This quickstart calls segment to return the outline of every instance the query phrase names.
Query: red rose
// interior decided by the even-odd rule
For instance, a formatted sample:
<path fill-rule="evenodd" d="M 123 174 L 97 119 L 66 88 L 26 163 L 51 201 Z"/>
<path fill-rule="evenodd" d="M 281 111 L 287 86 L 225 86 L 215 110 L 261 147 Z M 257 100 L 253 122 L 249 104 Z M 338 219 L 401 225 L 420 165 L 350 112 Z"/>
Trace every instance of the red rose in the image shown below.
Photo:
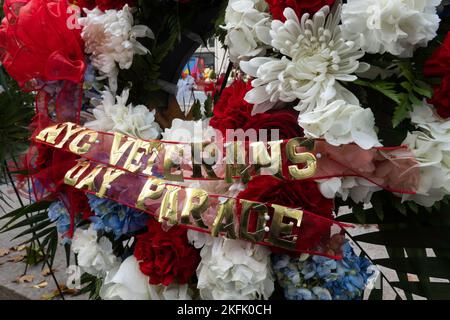
<path fill-rule="evenodd" d="M 443 77 L 440 86 L 435 86 L 433 96 L 432 98 L 427 101 L 432 104 L 436 107 L 437 113 L 443 118 L 450 118 L 450 74 Z"/>
<path fill-rule="evenodd" d="M 194 274 L 200 260 L 198 251 L 188 243 L 187 235 L 187 231 L 180 227 L 175 226 L 166 232 L 161 228 L 161 224 L 153 219 L 149 219 L 148 226 L 148 232 L 138 236 L 134 254 L 139 262 L 140 269 L 145 275 L 149 276 L 149 283 L 154 285 L 161 284 L 167 286 L 175 281 L 179 284 L 186 284 Z"/>
<path fill-rule="evenodd" d="M 250 181 L 246 189 L 239 193 L 238 198 L 265 203 L 276 204 L 292 208 L 300 208 L 329 219 L 333 218 L 334 201 L 330 199 L 326 199 L 320 192 L 316 182 L 308 180 L 283 180 L 270 176 L 257 176 Z M 330 233 L 331 222 L 309 215 L 303 217 L 300 228 L 294 227 L 293 233 L 299 234 L 299 240 L 297 246 L 297 250 L 310 250 L 329 239 Z M 251 222 L 257 223 L 256 220 Z"/>
<path fill-rule="evenodd" d="M 251 84 L 240 80 L 235 80 L 231 85 L 224 90 L 219 100 L 214 107 L 214 115 L 210 121 L 210 125 L 222 132 L 225 138 L 227 129 L 240 129 L 244 130 L 252 129 L 256 130 L 263 129 L 278 129 L 280 139 L 285 139 L 302 136 L 304 134 L 298 124 L 298 112 L 288 109 L 273 110 L 265 113 L 261 113 L 251 116 L 253 105 L 244 100 L 245 94 L 252 89 Z"/>
<path fill-rule="evenodd" d="M 274 19 L 278 20 L 285 21 L 285 18 L 283 14 L 284 9 L 288 7 L 292 8 L 296 13 L 299 18 L 305 13 L 314 14 L 325 5 L 332 6 L 335 0 L 265 0 L 269 5 L 270 11 Z"/>
<path fill-rule="evenodd" d="M 433 54 L 430 59 L 426 61 L 424 69 L 424 75 L 428 77 L 437 77 L 441 78 L 441 84 L 434 86 L 434 95 L 428 102 L 435 106 L 439 115 L 444 118 L 450 117 L 450 31 L 446 37 L 443 43 Z"/>
<path fill-rule="evenodd" d="M 5 16 L 0 27 L 0 58 L 8 73 L 22 86 L 36 79 L 47 81 L 67 80 L 77 83 L 82 82 L 85 69 L 85 61 L 83 45 L 80 35 L 80 30 L 68 28 L 67 23 L 69 19 L 67 0 L 56 0 L 52 1 L 36 0 L 25 1 L 21 0 L 5 0 L 4 7 Z"/>
<path fill-rule="evenodd" d="M 71 3 L 73 3 L 77 5 L 82 8 L 86 8 L 91 10 L 98 6 L 99 9 L 103 11 L 111 9 L 121 10 L 125 4 L 127 4 L 132 7 L 136 5 L 136 0 L 72 0 Z"/>

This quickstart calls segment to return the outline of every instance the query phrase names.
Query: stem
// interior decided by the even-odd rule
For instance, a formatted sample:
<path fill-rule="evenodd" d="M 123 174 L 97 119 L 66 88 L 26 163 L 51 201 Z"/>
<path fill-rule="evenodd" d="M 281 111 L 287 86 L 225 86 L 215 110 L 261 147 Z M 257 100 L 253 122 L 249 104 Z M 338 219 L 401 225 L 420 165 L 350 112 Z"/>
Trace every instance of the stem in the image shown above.
<path fill-rule="evenodd" d="M 54 273 L 50 264 L 46 258 L 46 255 L 41 246 L 41 243 L 39 239 L 36 239 L 36 242 L 44 258 L 44 262 L 47 266 L 49 269 L 49 271 L 54 282 L 63 301 L 64 300 L 65 300 L 63 293 L 61 289 Z M 22 208 L 24 208 L 25 207 L 23 202 L 18 191 L 13 178 L 10 171 L 6 161 L 4 161 L 4 163 L 6 170 L 7 175 L 12 185 L 17 198 Z M 27 213 L 26 215 L 26 219 L 29 219 L 29 215 Z M 27 261 L 27 265 L 25 273 L 26 273 L 28 267 L 28 263 Z M 35 236 L 35 232 L 33 232 L 33 237 Z"/>
<path fill-rule="evenodd" d="M 230 61 L 228 65 L 224 80 L 221 87 L 219 95 L 221 95 L 223 91 L 226 87 L 228 80 L 229 77 L 231 73 L 233 67 L 233 63 Z"/>

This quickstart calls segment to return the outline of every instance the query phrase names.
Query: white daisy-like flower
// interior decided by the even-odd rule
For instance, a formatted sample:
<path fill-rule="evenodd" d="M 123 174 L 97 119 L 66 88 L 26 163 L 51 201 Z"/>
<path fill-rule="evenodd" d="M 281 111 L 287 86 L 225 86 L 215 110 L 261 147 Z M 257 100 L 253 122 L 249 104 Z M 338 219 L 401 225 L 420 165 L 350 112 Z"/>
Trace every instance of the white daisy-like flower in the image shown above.
<path fill-rule="evenodd" d="M 143 139 L 157 139 L 160 135 L 161 129 L 159 125 L 155 120 L 155 110 L 150 111 L 144 105 L 140 105 L 133 107 L 132 104 L 127 105 L 129 94 L 129 90 L 124 90 L 121 96 L 115 97 L 108 89 L 102 93 L 102 103 L 93 109 L 93 114 L 96 120 L 85 123 L 85 127 L 98 131 L 111 132 L 118 132 Z"/>
<path fill-rule="evenodd" d="M 130 69 L 135 54 L 144 55 L 150 51 L 135 39 L 145 37 L 154 38 L 154 35 L 150 28 L 144 25 L 139 25 L 133 26 L 134 23 L 132 14 L 128 5 L 125 5 L 122 10 L 107 10 L 104 12 L 96 8 L 92 10 L 84 9 L 86 17 L 79 18 L 79 24 L 83 27 L 81 35 L 85 43 L 85 52 L 91 55 L 91 64 L 100 71 L 100 79 L 109 78 L 109 86 L 114 93 L 117 89 L 117 77 L 119 69 Z"/>
<path fill-rule="evenodd" d="M 322 108 L 317 108 L 313 111 L 304 113 L 299 115 L 299 124 L 304 130 L 305 136 L 312 138 L 323 138 L 332 145 L 337 146 L 344 144 L 355 143 L 363 149 L 369 149 L 375 146 L 381 146 L 375 131 L 375 117 L 370 109 L 365 109 L 357 105 L 349 104 L 342 100 L 336 100 Z"/>
<path fill-rule="evenodd" d="M 388 52 L 394 55 L 405 57 L 411 57 L 414 50 L 418 47 L 423 47 L 427 45 L 428 41 L 432 40 L 436 35 L 440 20 L 437 14 L 437 7 L 442 0 L 367 0 L 363 1 L 359 0 L 349 0 L 344 4 L 342 12 L 342 30 L 344 35 L 349 38 L 358 37 L 362 34 L 365 38 L 363 49 L 369 53 L 383 53 Z"/>
<path fill-rule="evenodd" d="M 268 6 L 264 0 L 230 0 L 226 9 L 225 18 L 225 25 L 221 27 L 226 30 L 225 44 L 229 49 L 230 60 L 235 63 L 241 59 L 258 56 L 264 54 L 270 42 L 270 37 L 269 33 L 270 27 L 270 16 L 267 12 Z"/>
<path fill-rule="evenodd" d="M 243 300 L 268 299 L 274 291 L 274 282 L 270 267 L 270 250 L 262 246 L 250 243 L 245 241 L 222 238 L 214 238 L 208 235 L 193 231 L 188 231 L 188 237 L 196 248 L 201 248 L 201 261 L 197 269 L 198 282 L 197 287 L 199 289 L 201 298 L 211 300 Z"/>
<path fill-rule="evenodd" d="M 73 252 L 77 254 L 77 258 L 78 264 L 82 271 L 97 277 L 102 278 L 111 270 L 115 268 L 118 264 L 117 258 L 113 255 L 112 243 L 107 238 L 103 237 L 98 240 L 97 235 L 97 231 L 94 230 L 92 225 L 86 230 L 80 228 L 76 229 L 73 238 L 71 248 Z"/>
<path fill-rule="evenodd" d="M 285 56 L 281 59 L 271 58 L 255 58 L 248 62 L 244 61 L 240 63 L 241 69 L 248 74 L 256 79 L 251 82 L 254 89 L 247 93 L 245 100 L 254 104 L 263 111 L 270 109 L 277 101 L 292 102 L 300 98 L 300 102 L 296 109 L 302 112 L 313 110 L 317 106 L 323 106 L 334 100 L 342 99 L 352 104 L 359 104 L 357 98 L 348 90 L 343 87 L 339 82 L 349 82 L 358 79 L 353 73 L 367 71 L 368 65 L 357 60 L 364 56 L 359 40 L 349 41 L 341 34 L 339 23 L 340 17 L 340 5 L 337 5 L 335 12 L 330 13 L 329 6 L 322 7 L 311 19 L 309 14 L 304 14 L 300 21 L 292 8 L 286 8 L 284 12 L 286 19 L 284 23 L 275 19 L 272 23 L 270 34 L 272 38 L 272 46 Z"/>
<path fill-rule="evenodd" d="M 119 266 L 109 272 L 106 277 L 99 292 L 100 296 L 103 300 L 191 300 L 191 293 L 187 285 L 182 285 L 172 284 L 168 286 L 158 285 L 149 285 L 149 277 L 143 274 L 139 268 L 139 264 L 134 256 L 130 256 Z"/>
<path fill-rule="evenodd" d="M 402 200 L 412 200 L 423 206 L 430 207 L 437 201 L 442 200 L 444 196 L 450 192 L 450 122 L 444 120 L 438 117 L 434 112 L 431 106 L 425 102 L 420 106 L 415 106 L 411 114 L 411 122 L 423 131 L 410 132 L 402 144 L 408 145 L 419 163 L 420 173 L 420 179 L 418 189 L 414 195 L 403 195 Z"/>

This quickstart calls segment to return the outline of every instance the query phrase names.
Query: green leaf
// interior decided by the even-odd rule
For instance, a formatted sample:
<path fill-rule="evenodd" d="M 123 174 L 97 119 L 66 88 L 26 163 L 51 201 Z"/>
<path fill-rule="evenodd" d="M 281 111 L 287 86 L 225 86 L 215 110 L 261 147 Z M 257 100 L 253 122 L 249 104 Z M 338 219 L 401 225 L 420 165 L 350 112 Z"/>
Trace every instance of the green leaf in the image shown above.
<path fill-rule="evenodd" d="M 415 85 L 413 86 L 413 90 L 420 95 L 425 97 L 430 98 L 433 96 L 433 89 L 426 83 L 420 80 L 415 80 Z"/>
<path fill-rule="evenodd" d="M 21 245 L 32 242 L 36 240 L 38 240 L 43 237 L 51 233 L 52 232 L 56 232 L 56 227 L 50 227 L 48 228 L 47 228 L 38 233 L 37 233 L 32 237 L 29 239 L 25 241 L 20 244 Z"/>
<path fill-rule="evenodd" d="M 377 216 L 381 221 L 384 219 L 384 213 L 383 208 L 382 201 L 378 200 L 376 194 L 377 193 L 375 193 L 372 200 L 373 209 Z"/>
<path fill-rule="evenodd" d="M 213 116 L 213 102 L 210 94 L 208 94 L 207 98 L 204 104 L 205 114 L 206 117 L 209 118 Z"/>
<path fill-rule="evenodd" d="M 41 221 L 43 220 L 47 220 L 48 216 L 47 212 L 43 212 L 43 213 L 38 214 L 23 220 L 13 225 L 9 223 L 0 229 L 2 233 L 26 226 L 28 226 Z"/>
<path fill-rule="evenodd" d="M 71 250 L 71 245 L 69 243 L 65 243 L 67 244 L 64 244 L 65 253 L 66 257 L 66 266 L 68 267 L 70 266 Z"/>
<path fill-rule="evenodd" d="M 197 121 L 202 119 L 201 106 L 200 101 L 196 99 L 192 107 L 192 111 L 193 119 Z"/>
<path fill-rule="evenodd" d="M 20 233 L 13 238 L 14 239 L 16 239 L 25 235 L 36 232 L 42 230 L 54 222 L 48 219 L 44 221 L 35 225 L 32 227 Z"/>
<path fill-rule="evenodd" d="M 422 104 L 422 100 L 418 99 L 415 95 L 411 93 L 408 97 L 410 102 L 411 102 L 412 106 L 413 105 L 421 106 Z"/>
<path fill-rule="evenodd" d="M 1 231 L 2 233 L 4 229 L 9 227 L 13 222 L 30 213 L 38 211 L 45 209 L 47 209 L 51 202 L 47 202 L 43 201 L 44 202 L 38 202 L 22 208 L 20 208 L 9 213 L 0 218 L 1 219 L 9 218 L 10 220 L 2 227 Z"/>
<path fill-rule="evenodd" d="M 394 128 L 398 126 L 401 122 L 407 118 L 409 114 L 409 111 L 411 111 L 411 104 L 409 99 L 409 95 L 403 93 L 400 97 L 400 103 L 395 109 L 393 117 L 392 122 Z"/>
<path fill-rule="evenodd" d="M 369 82 L 359 79 L 353 82 L 358 85 L 368 87 L 381 93 L 392 100 L 398 104 L 400 104 L 400 99 L 399 94 L 395 89 L 395 88 L 397 84 L 392 82 L 384 81 L 377 81 Z"/>
<path fill-rule="evenodd" d="M 412 201 L 407 201 L 406 204 L 409 208 L 410 209 L 415 213 L 419 213 L 419 209 L 416 203 Z"/>
<path fill-rule="evenodd" d="M 415 79 L 411 66 L 410 62 L 408 61 L 396 61 L 396 63 L 400 70 L 400 75 L 404 77 L 411 83 L 413 83 Z"/>

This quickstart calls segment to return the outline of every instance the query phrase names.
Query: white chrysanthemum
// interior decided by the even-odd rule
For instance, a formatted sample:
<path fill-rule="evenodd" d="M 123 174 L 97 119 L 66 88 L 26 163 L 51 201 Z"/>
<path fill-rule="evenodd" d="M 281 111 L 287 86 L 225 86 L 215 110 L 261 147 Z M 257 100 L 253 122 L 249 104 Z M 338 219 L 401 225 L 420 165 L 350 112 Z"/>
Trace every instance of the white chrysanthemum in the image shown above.
<path fill-rule="evenodd" d="M 271 273 L 270 264 L 270 250 L 262 246 L 250 243 L 245 241 L 222 238 L 214 238 L 208 235 L 193 231 L 188 231 L 188 236 L 190 240 L 196 248 L 204 247 L 201 250 L 201 261 L 197 270 L 198 281 L 197 288 L 199 289 L 201 298 L 211 300 L 239 300 L 268 299 L 274 291 L 274 281 Z"/>
<path fill-rule="evenodd" d="M 450 193 L 450 122 L 438 118 L 433 111 L 432 107 L 425 103 L 421 106 L 414 106 L 414 110 L 411 113 L 411 121 L 423 131 L 416 131 L 409 133 L 403 144 L 408 145 L 419 163 L 420 171 L 420 179 L 418 189 L 414 195 L 403 195 L 403 200 L 412 200 L 421 205 L 429 207 L 433 205 L 436 201 L 442 200 L 445 195 Z"/>
<path fill-rule="evenodd" d="M 357 98 L 340 84 L 339 81 L 347 82 L 356 80 L 358 78 L 352 73 L 366 71 L 369 65 L 357 61 L 365 54 L 360 48 L 360 41 L 348 41 L 341 34 L 339 25 L 340 13 L 340 6 L 336 6 L 336 12 L 330 13 L 329 7 L 325 6 L 310 19 L 308 14 L 303 15 L 300 21 L 292 8 L 286 8 L 284 12 L 286 23 L 276 20 L 272 22 L 272 28 L 270 33 L 272 38 L 272 46 L 285 56 L 281 59 L 269 58 L 255 58 L 248 62 L 242 61 L 240 65 L 242 70 L 256 79 L 252 81 L 253 90 L 247 93 L 245 100 L 256 105 L 255 108 L 268 109 L 267 103 L 274 105 L 277 101 L 292 102 L 300 98 L 300 103 L 296 108 L 300 111 L 311 111 L 317 106 L 323 106 L 333 100 L 342 99 L 352 104 L 359 104 Z"/>
<path fill-rule="evenodd" d="M 157 139 L 160 135 L 161 129 L 159 125 L 155 120 L 155 111 L 149 111 L 146 106 L 140 105 L 133 107 L 132 104 L 126 105 L 129 97 L 129 90 L 124 90 L 121 96 L 114 97 L 112 93 L 108 90 L 103 92 L 102 97 L 102 103 L 93 109 L 93 114 L 96 120 L 85 123 L 85 127 L 98 131 L 113 132 L 119 132 L 143 139 Z"/>
<path fill-rule="evenodd" d="M 436 32 L 439 26 L 440 19 L 436 13 L 436 8 L 442 0 L 367 0 L 363 1 L 359 0 L 349 0 L 344 4 L 342 12 L 342 30 L 344 35 L 349 38 L 357 36 L 363 35 L 365 41 L 362 49 L 369 53 L 383 53 L 388 52 L 394 55 L 405 57 L 411 57 L 415 48 L 427 46 L 425 45 L 436 36 Z"/>
<path fill-rule="evenodd" d="M 94 230 L 92 224 L 89 229 L 85 230 L 80 228 L 76 229 L 73 238 L 71 247 L 73 252 L 77 254 L 77 258 L 78 264 L 82 271 L 101 278 L 105 276 L 107 272 L 108 272 L 116 267 L 118 263 L 116 258 L 113 253 L 112 244 L 107 238 L 103 237 L 98 240 L 97 235 L 97 231 Z"/>
<path fill-rule="evenodd" d="M 336 177 L 334 178 L 318 181 L 319 189 L 323 196 L 329 199 L 334 199 L 338 196 L 345 201 L 350 197 L 355 203 L 370 203 L 373 193 L 381 190 L 381 188 L 365 179 L 357 177 L 346 177 L 342 178 Z"/>
<path fill-rule="evenodd" d="M 91 55 L 91 61 L 94 67 L 98 69 L 101 75 L 100 79 L 105 78 L 109 78 L 109 86 L 114 93 L 117 89 L 117 77 L 119 69 L 129 69 L 132 64 L 134 54 L 145 55 L 150 51 L 137 41 L 136 38 L 147 37 L 154 38 L 153 32 L 147 26 L 141 25 L 133 26 L 133 17 L 129 7 L 125 5 L 122 10 L 107 10 L 104 12 L 96 8 L 92 10 L 84 9 L 86 17 L 79 18 L 79 22 L 83 29 L 81 35 L 85 43 L 85 52 Z"/>
<path fill-rule="evenodd" d="M 305 136 L 312 138 L 323 138 L 332 145 L 337 146 L 344 144 L 355 143 L 363 149 L 369 149 L 375 146 L 381 146 L 375 131 L 375 119 L 371 109 L 365 109 L 357 105 L 348 104 L 342 100 L 337 100 L 324 107 L 317 108 L 313 111 L 301 114 L 299 117 L 299 124 L 304 130 Z"/>
<path fill-rule="evenodd" d="M 258 55 L 264 54 L 267 47 L 270 43 L 270 37 L 269 33 L 270 27 L 270 16 L 267 12 L 268 6 L 264 0 L 230 0 L 226 9 L 225 18 L 225 25 L 221 27 L 228 31 L 224 42 L 229 48 L 230 61 L 236 62 L 243 58 L 254 57 Z"/>
<path fill-rule="evenodd" d="M 106 277 L 99 293 L 101 298 L 104 300 L 191 300 L 191 295 L 187 285 L 181 285 L 171 284 L 170 286 L 156 285 L 150 285 L 148 276 L 144 275 L 139 268 L 139 264 L 134 256 L 130 256 L 119 266 L 109 272 Z"/>

